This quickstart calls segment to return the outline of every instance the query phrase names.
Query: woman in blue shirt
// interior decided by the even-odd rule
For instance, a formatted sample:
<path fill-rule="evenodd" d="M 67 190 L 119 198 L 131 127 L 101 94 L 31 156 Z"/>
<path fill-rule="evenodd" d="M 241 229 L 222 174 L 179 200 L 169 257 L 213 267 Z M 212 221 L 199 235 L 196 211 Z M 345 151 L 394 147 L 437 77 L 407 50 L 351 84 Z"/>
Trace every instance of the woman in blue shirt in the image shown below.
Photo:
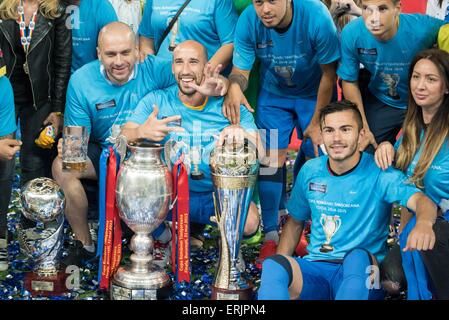
<path fill-rule="evenodd" d="M 439 206 L 442 215 L 437 220 L 433 227 L 436 237 L 436 244 L 433 250 L 418 250 L 431 281 L 433 287 L 429 293 L 438 299 L 449 299 L 449 134 L 449 53 L 436 49 L 421 51 L 414 59 L 411 66 L 410 83 L 410 93 L 411 97 L 403 126 L 403 135 L 396 145 L 396 149 L 388 142 L 381 143 L 375 153 L 376 162 L 380 168 L 385 169 L 395 161 L 395 166 L 407 174 L 410 181 L 420 188 Z M 398 248 L 393 248 L 391 254 L 390 259 L 386 259 L 384 273 L 389 281 L 396 282 L 395 289 L 401 289 L 401 281 L 397 278 L 407 279 L 409 291 L 411 286 L 408 280 L 407 272 L 403 273 L 401 269 L 401 262 L 403 255 Z M 401 218 L 402 230 L 404 230 L 407 219 Z M 394 273 L 397 279 L 390 279 Z"/>

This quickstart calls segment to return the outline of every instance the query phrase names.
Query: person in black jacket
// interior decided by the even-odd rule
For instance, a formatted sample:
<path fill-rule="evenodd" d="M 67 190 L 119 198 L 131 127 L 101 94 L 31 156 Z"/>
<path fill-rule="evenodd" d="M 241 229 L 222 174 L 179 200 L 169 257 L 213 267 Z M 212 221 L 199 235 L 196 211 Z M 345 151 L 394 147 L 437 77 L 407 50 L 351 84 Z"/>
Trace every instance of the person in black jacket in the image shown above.
<path fill-rule="evenodd" d="M 0 48 L 3 52 L 3 57 L 6 64 L 7 76 L 13 86 L 16 116 L 20 121 L 21 136 L 23 143 L 20 156 L 21 173 L 21 184 L 38 177 L 51 176 L 52 153 L 53 141 L 62 128 L 66 91 L 70 75 L 71 59 L 71 31 L 64 4 L 58 0 L 0 0 Z M 45 136 L 45 132 L 50 132 L 50 136 Z M 50 124 L 46 131 L 42 129 Z"/>

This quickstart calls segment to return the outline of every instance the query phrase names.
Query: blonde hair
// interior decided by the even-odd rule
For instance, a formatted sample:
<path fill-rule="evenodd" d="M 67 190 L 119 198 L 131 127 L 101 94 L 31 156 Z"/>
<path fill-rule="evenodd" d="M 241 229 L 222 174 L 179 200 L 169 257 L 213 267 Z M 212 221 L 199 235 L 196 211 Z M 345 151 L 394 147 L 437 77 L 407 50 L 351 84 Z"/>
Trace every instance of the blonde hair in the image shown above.
<path fill-rule="evenodd" d="M 425 127 L 422 110 L 414 100 L 409 87 L 409 105 L 403 125 L 403 140 L 396 155 L 396 167 L 405 173 L 419 149 L 422 145 L 422 151 L 412 175 L 409 180 L 422 190 L 424 188 L 423 179 L 436 156 L 445 142 L 448 143 L 449 133 L 449 94 L 445 95 L 441 105 L 429 124 L 422 137 L 422 133 Z M 439 49 L 430 49 L 421 52 L 414 58 L 410 67 L 409 77 L 409 81 L 417 62 L 423 59 L 429 60 L 436 66 L 445 85 L 447 90 L 449 87 L 449 54 Z"/>
<path fill-rule="evenodd" d="M 60 2 L 59 0 L 38 0 L 40 13 L 47 19 L 53 19 L 58 18 L 61 14 L 59 10 Z M 17 6 L 19 5 L 19 0 L 0 0 L 0 19 L 6 20 L 9 19 L 17 20 L 18 18 Z"/>

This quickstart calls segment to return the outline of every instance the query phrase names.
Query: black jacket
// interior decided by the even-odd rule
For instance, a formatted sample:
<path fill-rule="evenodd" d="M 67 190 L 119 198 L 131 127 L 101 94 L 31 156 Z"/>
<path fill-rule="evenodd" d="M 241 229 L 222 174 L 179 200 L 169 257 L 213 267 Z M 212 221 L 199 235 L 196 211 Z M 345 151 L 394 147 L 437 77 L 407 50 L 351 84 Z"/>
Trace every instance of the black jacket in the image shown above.
<path fill-rule="evenodd" d="M 66 92 L 71 70 L 71 56 L 72 48 L 71 29 L 66 26 L 66 21 L 68 16 L 65 12 L 65 7 L 61 5 L 60 10 L 61 14 L 59 18 L 52 20 L 46 18 L 38 11 L 36 25 L 33 34 L 28 53 L 28 63 L 34 108 L 37 109 L 47 102 L 51 103 L 52 112 L 64 111 Z M 17 22 L 11 19 L 5 20 L 0 20 L 0 48 L 3 50 L 4 58 L 7 68 L 7 76 L 10 78 L 16 62 L 16 55 L 13 48 L 13 41 L 20 41 L 20 39 L 13 39 L 14 32 L 14 28 L 17 28 Z M 12 85 L 21 85 L 12 83 Z"/>

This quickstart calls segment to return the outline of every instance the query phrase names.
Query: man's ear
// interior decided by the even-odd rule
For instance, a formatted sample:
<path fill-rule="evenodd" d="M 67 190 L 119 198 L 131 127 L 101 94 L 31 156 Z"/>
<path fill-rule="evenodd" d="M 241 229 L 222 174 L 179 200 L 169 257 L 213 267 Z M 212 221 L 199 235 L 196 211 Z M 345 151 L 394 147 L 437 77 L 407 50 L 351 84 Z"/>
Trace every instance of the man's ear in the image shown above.
<path fill-rule="evenodd" d="M 97 56 L 100 62 L 101 62 L 101 59 L 100 50 L 98 46 L 96 47 L 97 55 Z"/>
<path fill-rule="evenodd" d="M 359 141 L 363 139 L 365 136 L 366 132 L 365 128 L 361 128 L 359 132 Z"/>

